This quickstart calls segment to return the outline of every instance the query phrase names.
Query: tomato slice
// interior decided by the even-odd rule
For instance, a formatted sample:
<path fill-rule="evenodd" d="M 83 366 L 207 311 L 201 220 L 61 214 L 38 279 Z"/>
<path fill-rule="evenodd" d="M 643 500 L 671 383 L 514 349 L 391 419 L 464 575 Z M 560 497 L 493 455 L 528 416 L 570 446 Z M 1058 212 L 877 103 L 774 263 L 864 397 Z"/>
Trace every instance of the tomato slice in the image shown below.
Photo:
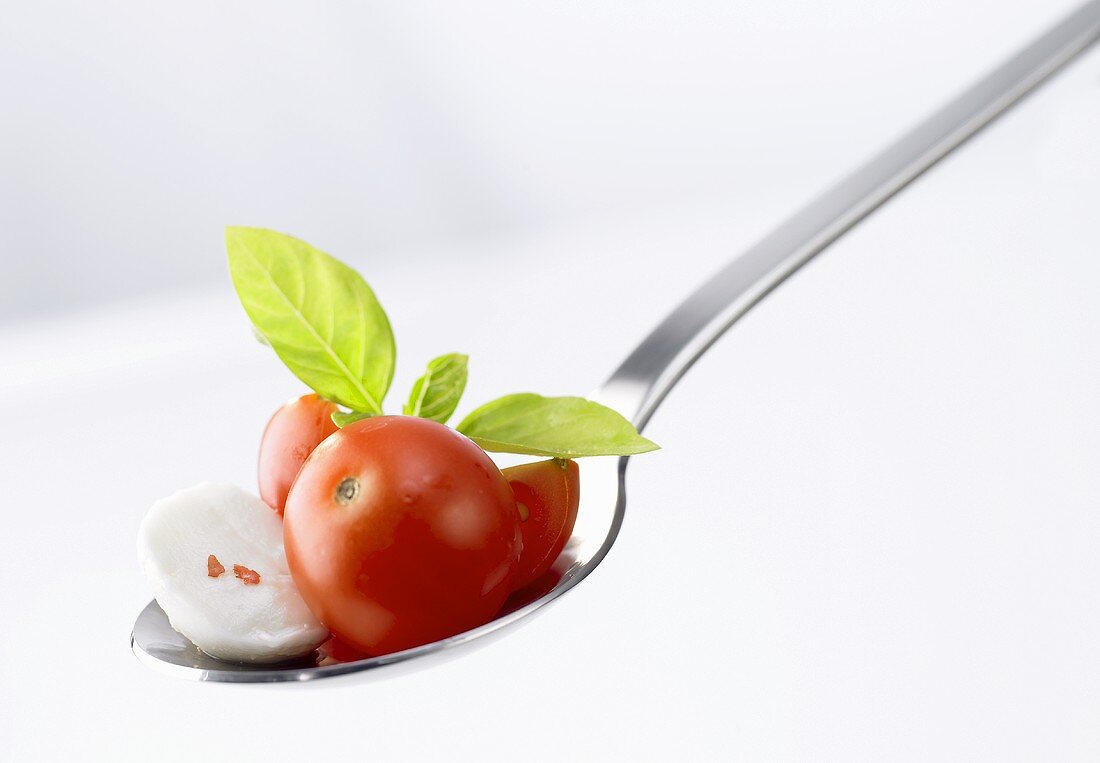
<path fill-rule="evenodd" d="M 576 461 L 553 459 L 503 469 L 502 473 L 509 481 L 516 499 L 523 542 L 523 551 L 513 573 L 513 589 L 518 590 L 535 582 L 550 568 L 561 552 L 572 533 L 577 516 L 579 503 L 579 469 Z"/>

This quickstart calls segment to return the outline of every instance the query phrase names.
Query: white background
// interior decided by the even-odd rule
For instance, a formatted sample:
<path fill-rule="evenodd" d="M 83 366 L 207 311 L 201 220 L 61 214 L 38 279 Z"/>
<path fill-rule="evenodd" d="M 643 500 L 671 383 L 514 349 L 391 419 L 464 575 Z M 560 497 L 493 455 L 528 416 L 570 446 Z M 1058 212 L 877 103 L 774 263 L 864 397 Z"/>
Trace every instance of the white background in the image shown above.
<path fill-rule="evenodd" d="M 1100 750 L 1099 586 L 1100 312 L 1096 308 L 1100 53 L 1091 56 L 847 237 L 747 317 L 687 377 L 646 430 L 665 449 L 632 463 L 625 531 L 603 567 L 542 618 L 463 660 L 395 680 L 276 690 L 191 684 L 152 673 L 129 654 L 128 628 L 148 597 L 133 550 L 138 520 L 154 498 L 206 478 L 254 485 L 255 443 L 271 409 L 299 388 L 250 334 L 222 271 L 219 225 L 233 220 L 295 231 L 358 265 L 379 292 L 396 327 L 400 355 L 395 400 L 432 355 L 457 349 L 473 356 L 467 408 L 507 390 L 580 393 L 594 387 L 654 321 L 692 286 L 816 189 L 1057 17 L 1069 3 L 665 5 L 606 3 L 553 6 L 272 7 L 192 4 L 169 20 L 162 9 L 41 3 L 5 10 L 0 85 L 10 96 L 0 126 L 3 315 L 0 331 L 0 461 L 4 466 L 0 615 L 0 757 L 18 760 L 75 758 L 186 760 L 526 758 L 1094 759 Z"/>
<path fill-rule="evenodd" d="M 458 243 L 472 244 L 463 254 L 481 264 L 491 241 L 524 239 L 579 224 L 608 225 L 710 205 L 733 223 L 752 226 L 762 213 L 781 214 L 840 174 L 1074 5 L 1070 0 L 829 0 L 696 0 L 682 3 L 652 0 L 303 3 L 209 0 L 176 3 L 9 1 L 0 6 L 0 231 L 0 319 L 82 306 L 107 298 L 224 280 L 221 228 L 228 223 L 282 227 L 375 268 L 379 260 L 434 262 L 459 256 Z"/>

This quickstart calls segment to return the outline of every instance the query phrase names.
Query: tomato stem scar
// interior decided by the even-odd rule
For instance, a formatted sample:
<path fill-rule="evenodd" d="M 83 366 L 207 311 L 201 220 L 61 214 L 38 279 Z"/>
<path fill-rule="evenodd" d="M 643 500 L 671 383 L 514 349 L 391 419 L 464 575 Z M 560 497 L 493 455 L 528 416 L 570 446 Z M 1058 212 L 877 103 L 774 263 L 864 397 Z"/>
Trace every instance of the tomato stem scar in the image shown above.
<path fill-rule="evenodd" d="M 360 484 L 358 479 L 353 477 L 347 477 L 340 482 L 335 491 L 335 498 L 336 502 L 342 505 L 347 505 L 353 502 L 360 492 Z"/>

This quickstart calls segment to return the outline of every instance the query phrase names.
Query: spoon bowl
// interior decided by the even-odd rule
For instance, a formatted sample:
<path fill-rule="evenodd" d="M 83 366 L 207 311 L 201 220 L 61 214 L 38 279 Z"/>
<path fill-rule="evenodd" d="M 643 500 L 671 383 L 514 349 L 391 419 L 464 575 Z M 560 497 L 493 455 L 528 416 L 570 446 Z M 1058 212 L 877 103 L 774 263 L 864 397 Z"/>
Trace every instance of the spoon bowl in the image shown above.
<path fill-rule="evenodd" d="M 621 412 L 641 430 L 662 400 L 688 369 L 728 328 L 796 270 L 1100 38 L 1100 0 L 1090 1 L 798 212 L 699 287 L 650 333 L 591 398 Z M 421 668 L 485 644 L 544 609 L 588 576 L 604 559 L 616 539 L 624 517 L 626 458 L 587 459 L 582 465 L 579 514 L 572 539 L 551 570 L 552 576 L 513 596 L 494 621 L 434 643 L 379 657 L 350 659 L 325 646 L 304 658 L 281 664 L 252 665 L 220 661 L 202 652 L 173 629 L 155 600 L 142 611 L 133 627 L 131 646 L 140 659 L 158 670 L 197 680 L 241 683 L 297 682 L 355 673 L 373 677 L 412 667 Z"/>
<path fill-rule="evenodd" d="M 361 672 L 366 677 L 390 676 L 414 661 L 416 669 L 458 656 L 476 647 L 487 645 L 496 636 L 545 608 L 586 577 L 604 558 L 617 537 L 625 509 L 624 473 L 627 459 L 601 458 L 582 464 L 581 499 L 576 527 L 569 543 L 548 573 L 527 588 L 512 595 L 499 615 L 487 624 L 442 640 L 379 657 L 348 659 L 326 644 L 308 655 L 282 663 L 253 665 L 219 660 L 204 653 L 171 626 L 166 615 L 154 599 L 138 615 L 131 638 L 132 648 L 141 661 L 162 672 L 193 680 L 241 683 L 297 682 Z"/>

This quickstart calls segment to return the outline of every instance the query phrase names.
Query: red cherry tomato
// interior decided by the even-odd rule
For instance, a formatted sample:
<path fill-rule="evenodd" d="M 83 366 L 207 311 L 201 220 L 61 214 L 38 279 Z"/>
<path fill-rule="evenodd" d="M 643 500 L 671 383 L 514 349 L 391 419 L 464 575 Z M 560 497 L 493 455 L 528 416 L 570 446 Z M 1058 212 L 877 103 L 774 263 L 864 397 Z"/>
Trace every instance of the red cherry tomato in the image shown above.
<path fill-rule="evenodd" d="M 262 438 L 259 453 L 258 476 L 260 496 L 270 506 L 282 515 L 289 490 L 304 461 L 320 442 L 339 428 L 331 420 L 331 414 L 338 410 L 336 405 L 312 393 L 287 402 L 277 410 L 267 425 Z"/>
<path fill-rule="evenodd" d="M 579 469 L 576 461 L 562 461 L 554 459 L 504 469 L 503 474 L 509 481 L 516 499 L 523 539 L 523 551 L 515 573 L 514 586 L 517 590 L 539 579 L 551 566 L 561 552 L 572 533 L 577 516 L 579 501 Z"/>
<path fill-rule="evenodd" d="M 370 655 L 382 655 L 444 638 L 488 622 L 499 610 L 512 588 L 512 571 L 523 548 L 515 501 L 507 481 L 482 449 L 455 431 L 430 420 L 403 416 L 380 416 L 351 424 L 325 440 L 307 459 L 289 493 L 284 516 L 284 541 L 290 572 L 309 609 L 340 639 Z"/>

